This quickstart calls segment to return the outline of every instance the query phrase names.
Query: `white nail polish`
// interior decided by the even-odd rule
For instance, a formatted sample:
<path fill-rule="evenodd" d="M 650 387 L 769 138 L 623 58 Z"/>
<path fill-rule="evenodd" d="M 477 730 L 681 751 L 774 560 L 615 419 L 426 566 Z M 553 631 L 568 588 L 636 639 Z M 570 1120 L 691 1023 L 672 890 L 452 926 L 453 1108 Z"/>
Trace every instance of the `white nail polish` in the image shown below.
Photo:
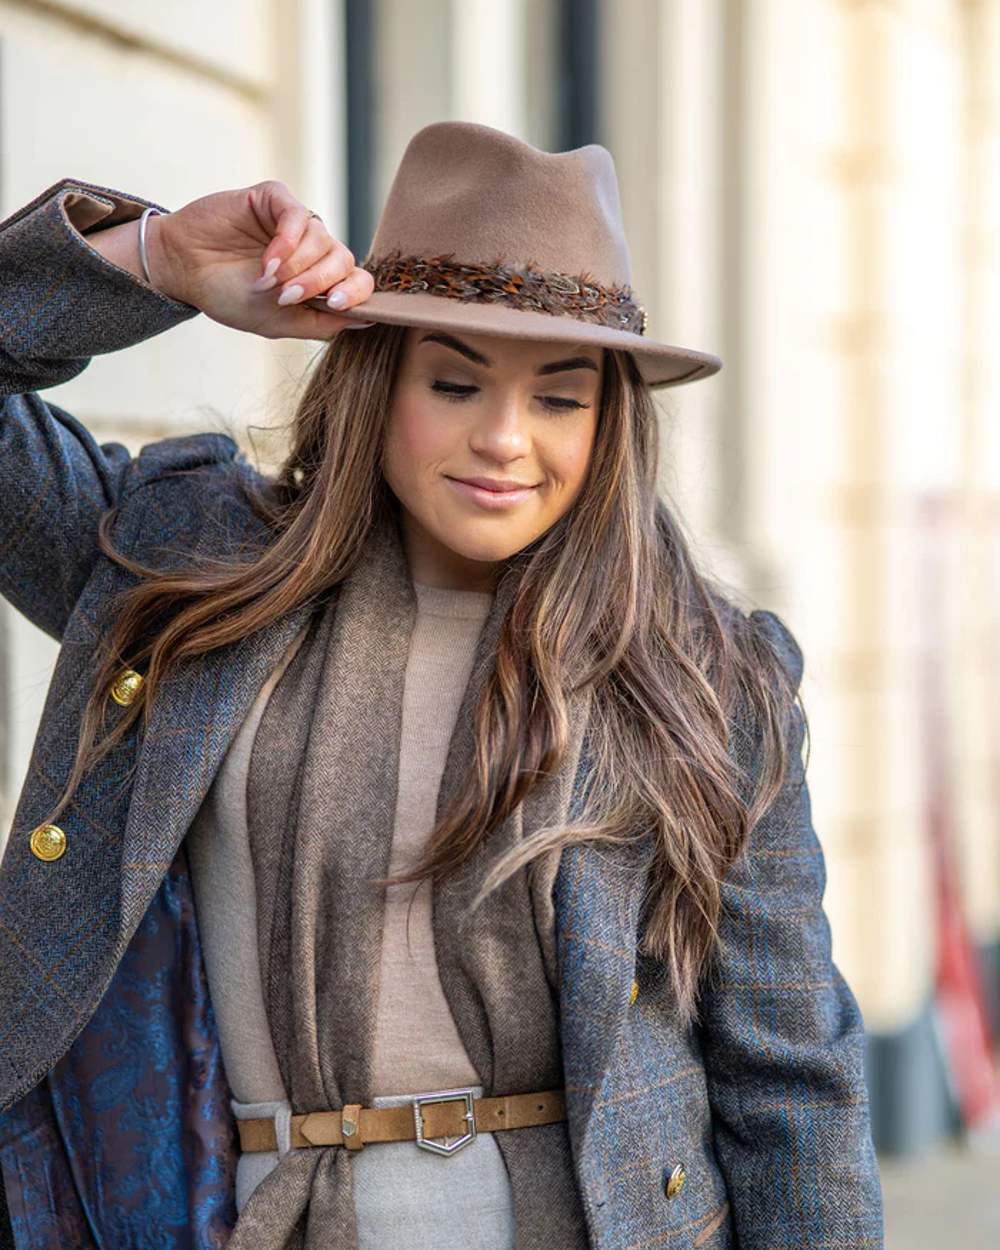
<path fill-rule="evenodd" d="M 304 288 L 300 285 L 294 284 L 285 288 L 282 292 L 277 301 L 278 305 L 287 305 L 298 301 L 304 293 Z"/>
<path fill-rule="evenodd" d="M 345 306 L 347 302 L 347 294 L 343 291 L 333 291 L 326 300 L 328 307 L 333 308 L 341 308 Z"/>
<path fill-rule="evenodd" d="M 262 276 L 266 279 L 274 276 L 281 262 L 279 258 L 272 258 L 266 265 Z"/>
<path fill-rule="evenodd" d="M 277 284 L 277 279 L 273 274 L 268 276 L 262 275 L 251 284 L 251 290 L 255 292 L 261 292 L 269 290 Z"/>

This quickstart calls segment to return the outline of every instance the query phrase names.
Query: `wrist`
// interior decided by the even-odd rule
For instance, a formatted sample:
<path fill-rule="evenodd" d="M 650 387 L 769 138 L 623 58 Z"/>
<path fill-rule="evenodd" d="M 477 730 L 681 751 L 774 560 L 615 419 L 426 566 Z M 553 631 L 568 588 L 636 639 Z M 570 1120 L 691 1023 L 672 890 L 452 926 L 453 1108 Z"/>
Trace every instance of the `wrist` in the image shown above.
<path fill-rule="evenodd" d="M 180 281 L 184 273 L 184 268 L 170 242 L 169 232 L 162 229 L 168 219 L 168 215 L 151 214 L 146 223 L 146 248 L 150 285 L 160 293 L 178 302 L 189 303 Z M 107 260 L 130 273 L 143 284 L 148 283 L 141 264 L 139 244 L 139 219 L 135 218 L 97 231 L 77 232 L 84 241 Z"/>
<path fill-rule="evenodd" d="M 189 303 L 182 285 L 184 269 L 173 242 L 169 223 L 171 214 L 150 214 L 146 222 L 145 242 L 150 284 L 161 293 L 178 302 Z M 138 226 L 136 244 L 138 250 Z"/>

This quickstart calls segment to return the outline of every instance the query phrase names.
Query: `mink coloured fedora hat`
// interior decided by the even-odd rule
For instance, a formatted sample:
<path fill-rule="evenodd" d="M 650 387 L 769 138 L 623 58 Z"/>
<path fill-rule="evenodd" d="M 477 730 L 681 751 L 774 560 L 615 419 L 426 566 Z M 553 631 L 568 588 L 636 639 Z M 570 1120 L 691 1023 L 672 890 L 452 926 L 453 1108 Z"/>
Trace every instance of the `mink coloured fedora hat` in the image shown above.
<path fill-rule="evenodd" d="M 505 132 L 475 123 L 445 120 L 425 126 L 410 138 L 389 191 L 367 255 L 359 264 L 374 275 L 374 291 L 367 299 L 338 315 L 360 320 L 624 349 L 632 353 L 647 385 L 660 388 L 708 377 L 722 369 L 721 359 L 709 353 L 646 338 L 646 313 L 632 288 L 629 251 L 624 233 L 616 172 L 610 151 L 597 143 L 558 153 L 548 153 Z"/>

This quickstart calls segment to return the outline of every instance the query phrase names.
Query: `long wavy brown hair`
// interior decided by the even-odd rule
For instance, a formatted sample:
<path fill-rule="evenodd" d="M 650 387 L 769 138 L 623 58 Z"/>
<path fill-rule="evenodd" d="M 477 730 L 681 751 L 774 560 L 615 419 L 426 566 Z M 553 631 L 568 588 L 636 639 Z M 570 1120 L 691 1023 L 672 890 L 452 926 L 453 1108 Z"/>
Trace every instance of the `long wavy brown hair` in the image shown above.
<path fill-rule="evenodd" d="M 479 898 L 556 846 L 585 841 L 617 844 L 651 838 L 639 951 L 665 962 L 681 1019 L 697 1022 L 699 985 L 716 946 L 721 910 L 720 881 L 747 845 L 750 831 L 775 798 L 786 775 L 789 716 L 798 694 L 766 636 L 697 566 L 681 528 L 658 492 L 659 422 L 651 394 L 629 353 L 607 349 L 595 443 L 584 486 L 570 510 L 520 555 L 524 571 L 499 638 L 495 664 L 476 712 L 476 765 L 412 871 L 383 881 L 442 880 L 523 800 L 537 780 L 558 768 L 568 745 L 568 695 L 589 689 L 588 753 L 591 763 L 582 813 L 572 826 L 539 830 L 494 865 Z M 123 594 L 99 655 L 97 676 L 85 710 L 74 767 L 53 818 L 63 809 L 81 778 L 151 707 L 163 680 L 175 667 L 252 634 L 304 603 L 317 600 L 351 573 L 375 517 L 394 502 L 381 471 L 384 431 L 406 328 L 377 325 L 363 332 L 338 334 L 323 350 L 309 376 L 292 423 L 290 452 L 276 475 L 244 473 L 240 488 L 263 524 L 264 542 L 253 552 L 214 556 L 170 569 L 147 568 L 115 549 L 110 536 L 113 512 L 102 518 L 101 545 L 106 554 L 137 577 Z M 139 697 L 106 733 L 107 691 L 123 665 L 146 670 Z M 735 725 L 755 726 L 755 785 L 733 749 Z"/>

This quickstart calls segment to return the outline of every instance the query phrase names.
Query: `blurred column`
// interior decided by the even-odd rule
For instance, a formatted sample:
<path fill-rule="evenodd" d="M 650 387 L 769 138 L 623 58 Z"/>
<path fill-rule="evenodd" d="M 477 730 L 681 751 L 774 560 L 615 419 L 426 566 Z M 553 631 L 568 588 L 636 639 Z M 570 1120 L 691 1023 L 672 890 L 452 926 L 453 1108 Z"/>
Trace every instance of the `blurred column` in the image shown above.
<path fill-rule="evenodd" d="M 859 531 L 855 564 L 877 544 L 881 568 L 872 589 L 875 719 L 868 746 L 881 793 L 877 821 L 853 850 L 859 878 L 878 871 L 880 927 L 872 934 L 882 959 L 871 1021 L 876 1122 L 882 1146 L 897 1151 L 916 1150 L 950 1127 L 937 1026 L 933 967 L 938 941 L 929 841 L 937 829 L 952 855 L 962 839 L 955 802 L 953 688 L 954 578 L 964 405 L 962 382 L 963 294 L 963 199 L 966 153 L 963 101 L 965 67 L 960 8 L 949 0 L 924 1 L 885 9 L 871 4 L 853 16 L 856 57 L 877 53 L 878 97 L 874 112 L 858 108 L 857 125 L 875 135 L 881 155 L 871 187 L 873 337 L 868 349 L 879 441 L 859 429 L 856 437 L 871 447 L 878 512 L 875 525 Z M 923 982 L 923 1002 L 910 1002 L 916 971 Z"/>
<path fill-rule="evenodd" d="M 598 139 L 612 151 L 618 175 L 635 288 L 649 315 L 648 336 L 667 342 L 715 352 L 724 359 L 723 371 L 709 380 L 657 392 L 662 434 L 661 486 L 688 527 L 704 561 L 729 582 L 744 581 L 742 554 L 733 543 L 728 517 L 733 502 L 725 487 L 723 446 L 731 434 L 722 412 L 732 407 L 739 364 L 725 326 L 729 292 L 723 277 L 721 240 L 725 207 L 720 191 L 724 180 L 723 66 L 720 56 L 722 0 L 601 0 L 599 7 L 601 60 L 599 64 L 600 102 Z"/>
<path fill-rule="evenodd" d="M 962 421 L 962 197 L 965 147 L 961 7 L 947 0 L 885 5 L 854 0 L 805 0 L 792 6 L 777 1 L 739 5 L 746 70 L 745 129 L 747 192 L 740 313 L 747 531 L 757 573 L 770 581 L 806 651 L 805 701 L 812 731 L 811 784 L 816 825 L 827 853 L 828 899 L 836 958 L 859 997 L 871 1037 L 871 1072 L 878 1141 L 887 1148 L 914 1149 L 948 1127 L 944 1078 L 933 1024 L 934 904 L 928 847 L 928 813 L 933 779 L 928 733 L 950 742 L 933 701 L 953 676 L 947 665 Z"/>
<path fill-rule="evenodd" d="M 374 117 L 372 180 L 372 216 L 363 242 L 359 235 L 358 246 L 367 247 L 400 158 L 412 134 L 428 123 L 453 117 L 453 85 L 452 0 L 424 0 L 418 5 L 409 0 L 367 0 L 373 10 L 374 34 Z"/>
<path fill-rule="evenodd" d="M 724 165 L 721 250 L 726 352 L 733 363 L 719 448 L 720 473 L 730 505 L 724 523 L 743 560 L 750 601 L 777 609 L 799 640 L 806 656 L 802 691 L 810 726 L 809 773 L 814 821 L 827 858 L 828 880 L 825 902 L 833 930 L 834 955 L 869 1015 L 886 1005 L 879 948 L 882 882 L 875 855 L 886 781 L 885 641 L 878 603 L 887 568 L 879 535 L 885 507 L 876 339 L 881 316 L 873 199 L 884 173 L 885 151 L 880 141 L 878 43 L 851 37 L 865 6 L 803 0 L 792 7 L 777 0 L 726 0 L 722 33 Z M 921 999 L 927 976 L 926 929 L 904 938 L 905 966 L 892 981 L 904 1016 Z M 910 819 L 911 870 L 919 872 L 918 823 Z"/>
<path fill-rule="evenodd" d="M 452 104 L 454 116 L 467 121 L 474 121 L 521 136 L 525 129 L 526 97 L 525 50 L 526 0 L 453 0 L 451 7 L 451 40 L 453 75 Z"/>
<path fill-rule="evenodd" d="M 275 2 L 272 13 L 274 105 L 273 122 L 282 140 L 275 145 L 274 175 L 290 182 L 299 197 L 321 216 L 328 227 L 339 239 L 344 236 L 347 198 L 345 181 L 347 104 L 345 89 L 345 24 L 342 18 L 343 2 L 326 0 L 297 0 L 291 4 Z"/>

